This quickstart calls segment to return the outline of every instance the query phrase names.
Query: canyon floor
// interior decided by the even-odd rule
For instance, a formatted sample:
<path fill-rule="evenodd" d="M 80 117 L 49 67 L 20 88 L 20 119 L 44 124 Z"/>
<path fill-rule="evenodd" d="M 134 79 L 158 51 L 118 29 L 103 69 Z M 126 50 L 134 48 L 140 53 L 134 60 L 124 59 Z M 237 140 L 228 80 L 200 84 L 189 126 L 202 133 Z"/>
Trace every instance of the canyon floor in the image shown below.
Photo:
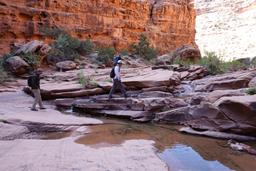
<path fill-rule="evenodd" d="M 22 90 L 26 85 L 26 79 L 18 79 L 1 86 L 0 91 L 0 170 L 133 170 L 189 170 L 211 169 L 226 170 L 251 170 L 256 167 L 254 156 L 234 151 L 228 148 L 226 141 L 217 140 L 187 135 L 183 135 L 177 131 L 179 127 L 170 127 L 171 123 L 186 121 L 193 127 L 198 127 L 198 123 L 194 118 L 192 121 L 185 119 L 195 115 L 189 110 L 183 110 L 198 100 L 193 97 L 204 94 L 204 101 L 216 101 L 224 96 L 247 97 L 249 103 L 255 100 L 255 96 L 247 96 L 244 92 L 245 85 L 236 80 L 252 80 L 256 71 L 241 71 L 234 73 L 234 78 L 230 73 L 228 76 L 232 86 L 232 92 L 219 92 L 218 88 L 228 87 L 229 83 L 220 83 L 216 86 L 210 86 L 211 92 L 197 93 L 191 90 L 190 83 L 181 84 L 179 73 L 162 69 L 153 70 L 145 66 L 140 68 L 124 68 L 124 83 L 128 90 L 129 97 L 125 99 L 117 95 L 113 99 L 110 103 L 106 99 L 111 83 L 108 78 L 109 69 L 85 69 L 81 71 L 90 76 L 92 80 L 96 82 L 98 86 L 84 89 L 77 81 L 77 74 L 82 70 L 77 70 L 65 72 L 45 71 L 41 84 L 43 98 L 47 99 L 44 103 L 47 109 L 34 112 L 29 109 L 34 99 L 27 94 L 27 89 Z M 203 113 L 211 116 L 210 120 L 215 120 L 215 111 L 219 117 L 219 109 L 206 108 L 203 104 Z M 153 120 L 162 123 L 169 123 L 162 125 L 161 132 L 153 132 L 157 127 L 144 124 Z M 94 127 L 114 124 L 113 134 L 100 134 L 108 129 L 106 128 L 94 129 Z M 241 132 L 246 131 L 242 136 L 250 135 L 250 139 L 254 137 L 250 131 L 254 129 L 254 126 L 242 128 Z M 195 118 L 203 121 L 202 128 L 213 126 L 203 116 Z M 81 115 L 65 112 L 60 112 L 60 108 L 66 108 L 70 110 L 72 106 Z M 203 71 L 197 68 L 190 77 L 199 76 Z M 105 118 L 122 118 L 122 121 L 112 123 Z M 196 162 L 195 157 L 198 153 L 202 156 L 197 159 L 200 164 L 196 166 L 189 164 Z M 204 85 L 199 78 L 198 89 L 210 88 Z M 187 162 L 178 157 L 183 154 L 187 157 L 192 156 Z M 126 129 L 115 129 L 116 125 L 129 125 Z M 133 125 L 129 120 L 136 121 L 142 128 Z M 230 125 L 230 121 L 224 120 L 224 128 Z M 115 146 L 112 141 L 111 137 L 120 141 Z M 216 151 L 220 154 L 225 152 L 228 156 L 217 155 Z M 224 75 L 215 78 L 223 81 Z M 120 138 L 118 134 L 125 134 L 125 138 Z M 201 106 L 197 104 L 198 109 L 199 115 Z M 210 77 L 211 82 L 214 83 L 214 77 Z M 170 151 L 174 156 L 168 157 Z M 181 152 L 190 151 L 191 153 L 187 154 Z M 176 115 L 173 114 L 173 110 L 177 110 Z M 173 146 L 169 151 L 165 148 Z M 238 119 L 237 123 L 244 122 Z M 181 109 L 185 112 L 177 111 Z M 184 78 L 188 78 L 187 74 Z M 136 130 L 140 130 L 139 134 Z M 165 136 L 166 138 L 157 136 Z"/>

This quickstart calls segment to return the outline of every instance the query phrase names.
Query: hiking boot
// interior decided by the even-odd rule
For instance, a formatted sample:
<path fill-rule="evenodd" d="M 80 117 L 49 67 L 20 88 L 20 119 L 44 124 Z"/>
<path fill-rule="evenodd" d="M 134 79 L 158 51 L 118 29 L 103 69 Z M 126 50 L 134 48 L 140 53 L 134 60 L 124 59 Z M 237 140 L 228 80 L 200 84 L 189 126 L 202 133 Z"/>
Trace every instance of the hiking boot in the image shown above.
<path fill-rule="evenodd" d="M 31 111 L 39 111 L 35 108 L 31 108 Z"/>

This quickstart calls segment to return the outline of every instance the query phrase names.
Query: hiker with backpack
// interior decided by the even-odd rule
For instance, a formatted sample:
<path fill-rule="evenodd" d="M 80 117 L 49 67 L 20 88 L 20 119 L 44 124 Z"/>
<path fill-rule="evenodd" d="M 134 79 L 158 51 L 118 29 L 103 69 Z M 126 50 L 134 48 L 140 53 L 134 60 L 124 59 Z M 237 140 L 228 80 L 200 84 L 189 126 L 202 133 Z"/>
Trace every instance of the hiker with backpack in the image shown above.
<path fill-rule="evenodd" d="M 35 99 L 31 109 L 33 111 L 39 111 L 36 109 L 36 105 L 39 104 L 40 109 L 47 109 L 43 106 L 42 101 L 40 90 L 40 75 L 42 74 L 42 70 L 38 69 L 36 71 L 35 70 L 31 76 L 29 76 L 28 81 L 28 85 L 31 89 L 33 93 L 34 97 L 34 99 Z"/>
<path fill-rule="evenodd" d="M 122 61 L 120 60 L 119 59 L 116 63 L 116 64 L 112 69 L 110 73 L 110 76 L 113 80 L 113 85 L 110 91 L 109 96 L 109 101 L 112 97 L 113 92 L 114 93 L 117 88 L 121 90 L 121 92 L 124 96 L 126 99 L 127 97 L 126 91 L 121 81 L 121 71 Z"/>
<path fill-rule="evenodd" d="M 116 66 L 118 61 L 121 60 L 121 55 L 119 54 L 115 56 L 114 56 L 113 60 L 114 62 L 114 66 Z"/>

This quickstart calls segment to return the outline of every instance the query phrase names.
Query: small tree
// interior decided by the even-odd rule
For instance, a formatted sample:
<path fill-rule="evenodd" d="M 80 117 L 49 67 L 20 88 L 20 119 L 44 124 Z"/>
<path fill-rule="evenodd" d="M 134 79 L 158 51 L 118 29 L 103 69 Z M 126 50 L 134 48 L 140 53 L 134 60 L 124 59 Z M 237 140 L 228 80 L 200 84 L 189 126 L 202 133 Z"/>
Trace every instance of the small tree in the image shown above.
<path fill-rule="evenodd" d="M 136 54 L 142 57 L 147 60 L 152 60 L 150 59 L 156 58 L 157 54 L 157 52 L 155 48 L 151 47 L 147 37 L 143 34 L 141 34 L 139 40 L 139 42 L 137 44 L 131 45 L 131 51 L 135 54 Z"/>
<path fill-rule="evenodd" d="M 223 63 L 217 56 L 214 52 L 206 52 L 206 55 L 202 58 L 200 59 L 199 64 L 203 66 L 207 69 L 209 73 L 214 75 L 219 74 L 224 72 L 222 68 L 220 67 L 222 67 L 222 63 Z"/>
<path fill-rule="evenodd" d="M 97 58 L 98 61 L 106 65 L 110 65 L 112 64 L 112 60 L 114 59 L 112 59 L 115 53 L 115 52 L 114 48 L 113 48 L 107 47 L 109 48 L 99 48 L 98 50 L 99 52 Z"/>
<path fill-rule="evenodd" d="M 29 52 L 29 53 L 22 54 L 19 56 L 33 68 L 35 68 L 39 65 L 40 57 L 34 53 Z"/>

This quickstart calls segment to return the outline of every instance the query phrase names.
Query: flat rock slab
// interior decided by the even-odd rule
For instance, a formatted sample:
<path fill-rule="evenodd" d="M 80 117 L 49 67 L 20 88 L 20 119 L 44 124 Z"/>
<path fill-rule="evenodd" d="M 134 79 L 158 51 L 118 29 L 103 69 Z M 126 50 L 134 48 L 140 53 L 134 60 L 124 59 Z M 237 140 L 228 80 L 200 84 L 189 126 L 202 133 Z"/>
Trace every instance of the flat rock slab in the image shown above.
<path fill-rule="evenodd" d="M 256 75 L 256 70 L 248 70 L 244 71 L 239 71 L 231 73 L 228 73 L 220 75 L 212 76 L 213 77 L 208 77 L 198 80 L 192 82 L 194 83 L 192 83 L 195 87 L 195 91 L 202 92 L 210 92 L 216 90 L 220 90 L 237 89 L 244 88 L 248 87 L 249 83 Z"/>
<path fill-rule="evenodd" d="M 93 110 L 89 111 L 90 114 L 101 115 L 114 117 L 119 118 L 124 118 L 128 119 L 141 118 L 149 114 L 149 112 L 143 111 L 139 111 L 123 110 Z"/>
<path fill-rule="evenodd" d="M 102 121 L 96 119 L 83 117 L 83 118 L 70 115 L 65 115 L 60 112 L 50 108 L 52 106 L 45 105 L 47 109 L 45 110 L 33 111 L 29 110 L 32 105 L 34 99 L 22 92 L 10 92 L 8 93 L 0 93 L 0 119 L 5 120 L 19 120 L 23 122 L 33 122 L 47 124 L 73 125 L 79 125 L 102 124 Z"/>
<path fill-rule="evenodd" d="M 143 140 L 129 140 L 117 146 L 106 147 L 102 148 L 93 148 L 80 144 L 75 143 L 73 138 L 64 138 L 66 139 L 54 140 L 28 140 L 20 139 L 12 141 L 0 141 L 0 170 L 5 171 L 10 170 L 14 171 L 22 170 L 35 171 L 33 170 L 47 171 L 51 170 L 58 171 L 84 170 L 93 171 L 120 170 L 134 170 L 143 171 L 141 170 L 154 171 L 158 170 L 167 171 L 168 169 L 165 163 L 159 159 L 154 150 L 153 141 Z"/>
<path fill-rule="evenodd" d="M 0 123 L 0 139 L 2 139 L 8 137 L 14 137 L 19 135 L 22 134 L 29 132 L 30 131 L 26 128 L 28 127 L 18 125 L 14 125 L 1 122 Z"/>
<path fill-rule="evenodd" d="M 169 87 L 170 86 L 175 85 L 180 81 L 179 76 L 179 74 L 175 72 L 167 70 L 157 69 L 159 70 L 145 70 L 145 72 L 143 73 L 141 73 L 136 76 L 125 78 L 122 80 L 123 84 L 128 87 L 132 87 L 137 89 L 148 88 L 152 87 L 165 86 Z"/>
<path fill-rule="evenodd" d="M 67 92 L 71 91 L 80 90 L 82 89 L 82 87 L 78 82 L 72 81 L 68 82 L 62 82 L 50 83 L 48 82 L 44 84 L 40 84 L 42 85 L 40 86 L 42 90 L 46 91 L 55 92 L 53 93 L 63 92 Z"/>

